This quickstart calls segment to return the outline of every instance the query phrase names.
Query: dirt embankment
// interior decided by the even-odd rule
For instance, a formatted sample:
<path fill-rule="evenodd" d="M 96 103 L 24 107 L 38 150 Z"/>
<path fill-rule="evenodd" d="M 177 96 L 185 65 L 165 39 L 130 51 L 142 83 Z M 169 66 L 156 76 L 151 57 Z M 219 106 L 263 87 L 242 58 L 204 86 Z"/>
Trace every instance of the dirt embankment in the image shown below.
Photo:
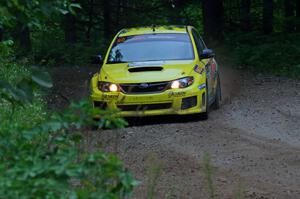
<path fill-rule="evenodd" d="M 224 104 L 220 110 L 211 112 L 209 120 L 203 121 L 188 117 L 159 117 L 134 120 L 132 123 L 137 124 L 122 130 L 91 131 L 85 132 L 86 138 L 86 146 L 91 150 L 104 150 L 117 153 L 138 180 L 142 181 L 142 185 L 136 188 L 134 198 L 146 198 L 147 182 L 149 175 L 148 170 L 157 164 L 161 168 L 154 198 L 162 198 L 169 194 L 172 198 L 189 199 L 208 198 L 208 188 L 203 167 L 203 157 L 205 153 L 210 153 L 214 170 L 213 176 L 216 187 L 218 198 L 233 198 L 236 190 L 245 190 L 245 198 L 272 198 L 293 199 L 300 198 L 300 81 L 270 76 L 253 76 L 236 72 L 229 67 L 222 66 L 223 100 Z M 78 98 L 84 94 L 86 86 L 85 81 L 96 68 L 78 68 L 74 67 L 66 69 L 59 68 L 52 71 L 54 76 L 56 86 L 53 91 L 51 100 L 52 107 L 63 107 L 66 103 L 65 96 L 69 99 Z"/>

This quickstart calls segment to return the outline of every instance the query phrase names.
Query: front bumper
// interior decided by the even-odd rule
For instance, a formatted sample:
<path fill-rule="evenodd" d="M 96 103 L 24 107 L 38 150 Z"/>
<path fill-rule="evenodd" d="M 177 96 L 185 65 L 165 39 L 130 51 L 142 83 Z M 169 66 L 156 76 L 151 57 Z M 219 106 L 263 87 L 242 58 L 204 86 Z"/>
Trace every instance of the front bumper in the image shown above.
<path fill-rule="evenodd" d="M 92 93 L 91 97 L 94 107 L 94 108 L 109 109 L 120 109 L 119 115 L 123 117 L 137 117 L 144 116 L 167 115 L 180 115 L 200 113 L 206 111 L 206 94 L 205 92 L 206 90 L 204 85 L 197 85 L 196 84 L 184 89 L 171 89 L 160 93 L 144 94 L 125 94 L 121 92 L 110 92 L 104 93 L 97 90 Z"/>

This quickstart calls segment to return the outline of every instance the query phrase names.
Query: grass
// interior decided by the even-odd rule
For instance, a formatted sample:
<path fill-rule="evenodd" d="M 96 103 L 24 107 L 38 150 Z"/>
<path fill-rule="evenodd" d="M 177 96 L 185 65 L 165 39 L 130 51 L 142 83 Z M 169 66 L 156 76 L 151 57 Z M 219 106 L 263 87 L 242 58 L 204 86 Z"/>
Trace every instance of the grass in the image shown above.
<path fill-rule="evenodd" d="M 203 157 L 203 171 L 205 175 L 206 181 L 210 199 L 214 199 L 218 198 L 217 195 L 217 191 L 214 180 L 214 170 L 213 166 L 211 162 L 211 158 L 209 154 L 207 153 L 205 153 Z M 238 184 L 235 190 L 234 189 L 233 198 L 236 199 L 244 199 L 245 197 L 245 188 L 242 183 L 238 183 Z"/>
<path fill-rule="evenodd" d="M 211 163 L 211 159 L 209 154 L 205 153 L 203 159 L 203 172 L 204 172 L 207 183 L 210 199 L 215 199 L 216 197 L 216 188 L 214 184 L 213 175 L 213 168 Z"/>
<path fill-rule="evenodd" d="M 239 184 L 238 185 L 238 186 L 235 191 L 234 195 L 234 199 L 244 199 L 245 197 L 245 188 L 241 183 Z"/>
<path fill-rule="evenodd" d="M 158 183 L 159 178 L 161 174 L 161 167 L 157 162 L 153 156 L 150 156 L 150 162 L 152 163 L 148 169 L 148 175 L 147 192 L 147 199 L 152 199 L 154 198 L 154 194 Z"/>

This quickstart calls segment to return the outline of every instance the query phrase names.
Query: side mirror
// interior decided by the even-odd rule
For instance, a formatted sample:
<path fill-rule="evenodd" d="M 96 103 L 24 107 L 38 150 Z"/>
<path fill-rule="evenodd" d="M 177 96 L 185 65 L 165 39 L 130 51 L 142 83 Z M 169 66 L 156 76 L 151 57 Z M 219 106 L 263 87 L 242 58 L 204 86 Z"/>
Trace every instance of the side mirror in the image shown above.
<path fill-rule="evenodd" d="M 102 65 L 103 63 L 103 59 L 101 55 L 96 55 L 98 56 L 92 56 L 91 59 L 91 64 L 96 64 L 99 65 L 97 64 Z"/>
<path fill-rule="evenodd" d="M 211 49 L 204 49 L 202 53 L 201 55 L 200 53 L 200 59 L 206 59 L 213 58 L 215 55 L 214 51 Z"/>

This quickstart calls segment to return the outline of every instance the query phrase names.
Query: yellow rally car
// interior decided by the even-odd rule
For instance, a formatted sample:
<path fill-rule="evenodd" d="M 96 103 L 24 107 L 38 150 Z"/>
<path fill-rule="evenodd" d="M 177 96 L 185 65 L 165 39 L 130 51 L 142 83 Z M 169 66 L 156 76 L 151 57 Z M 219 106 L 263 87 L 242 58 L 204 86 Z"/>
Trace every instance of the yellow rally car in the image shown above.
<path fill-rule="evenodd" d="M 208 49 L 196 30 L 196 29 L 190 26 L 164 26 L 154 27 L 148 27 L 125 29 L 121 30 L 115 37 L 103 61 L 100 55 L 97 60 L 101 67 L 99 72 L 94 75 L 91 81 L 91 98 L 95 108 L 108 109 L 119 109 L 121 116 L 127 117 L 175 114 L 179 115 L 201 113 L 201 118 L 208 119 L 209 106 L 213 105 L 216 109 L 220 107 L 221 93 L 219 74 L 219 68 L 214 58 L 214 54 L 212 50 Z"/>

